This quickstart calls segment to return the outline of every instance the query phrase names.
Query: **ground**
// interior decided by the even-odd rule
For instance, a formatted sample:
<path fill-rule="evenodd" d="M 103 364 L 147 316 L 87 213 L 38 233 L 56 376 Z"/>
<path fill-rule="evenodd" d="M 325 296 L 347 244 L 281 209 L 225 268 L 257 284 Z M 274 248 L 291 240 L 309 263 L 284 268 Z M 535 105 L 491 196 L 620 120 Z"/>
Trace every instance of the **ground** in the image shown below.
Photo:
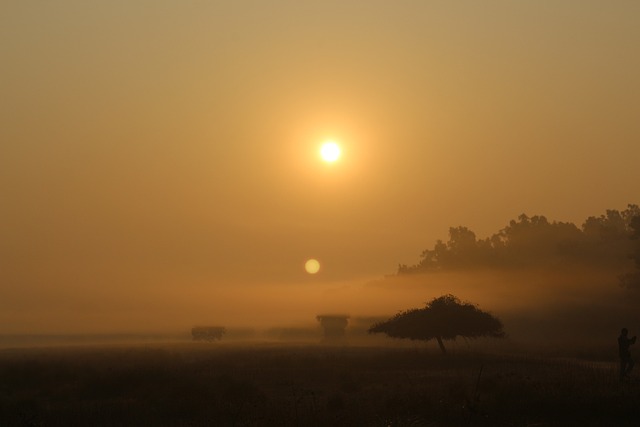
<path fill-rule="evenodd" d="M 469 351 L 451 354 L 446 357 L 424 347 L 400 348 L 279 344 L 180 343 L 115 346 L 86 346 L 0 350 L 0 426 L 384 426 L 567 426 L 636 425 L 640 416 L 640 382 L 635 378 L 620 385 L 615 364 L 515 355 L 500 355 Z"/>

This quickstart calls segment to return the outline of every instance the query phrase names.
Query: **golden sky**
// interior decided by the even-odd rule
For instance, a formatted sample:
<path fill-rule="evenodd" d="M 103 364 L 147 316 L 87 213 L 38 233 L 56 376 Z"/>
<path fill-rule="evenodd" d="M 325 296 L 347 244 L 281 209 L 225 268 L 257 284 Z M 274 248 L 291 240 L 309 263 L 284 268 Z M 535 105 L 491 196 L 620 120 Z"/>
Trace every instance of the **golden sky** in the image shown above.
<path fill-rule="evenodd" d="M 180 307 L 187 312 L 191 294 L 200 301 L 228 288 L 274 290 L 285 283 L 300 289 L 367 280 L 395 272 L 398 263 L 412 264 L 437 239 L 446 239 L 449 226 L 465 225 L 486 238 L 523 212 L 580 224 L 587 217 L 638 202 L 640 143 L 640 2 L 568 1 L 268 1 L 178 1 L 138 0 L 41 2 L 5 0 L 0 5 L 0 289 L 0 319 L 5 330 L 69 329 L 86 318 L 103 328 L 120 312 L 120 328 L 142 311 L 169 307 L 177 294 L 183 294 Z M 320 144 L 329 137 L 340 143 L 343 156 L 334 164 L 323 163 L 318 154 Z M 306 274 L 303 263 L 311 257 L 321 261 L 318 275 Z"/>

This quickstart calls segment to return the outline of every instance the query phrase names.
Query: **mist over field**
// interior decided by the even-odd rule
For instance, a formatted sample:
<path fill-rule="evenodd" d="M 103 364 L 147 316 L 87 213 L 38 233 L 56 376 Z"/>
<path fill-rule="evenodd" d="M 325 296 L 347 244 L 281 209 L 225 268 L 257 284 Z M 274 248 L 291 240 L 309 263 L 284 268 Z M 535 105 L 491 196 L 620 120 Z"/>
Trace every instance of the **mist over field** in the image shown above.
<path fill-rule="evenodd" d="M 303 284 L 240 284 L 210 287 L 202 283 L 182 283 L 178 290 L 173 283 L 159 281 L 132 291 L 131 285 L 125 282 L 119 286 L 111 286 L 88 296 L 78 288 L 71 288 L 62 297 L 59 291 L 44 293 L 32 300 L 4 299 L 22 304 L 20 312 L 12 312 L 10 306 L 4 306 L 5 320 L 12 319 L 13 330 L 5 327 L 5 333 L 63 333 L 80 334 L 113 333 L 166 333 L 187 336 L 191 327 L 197 325 L 224 325 L 232 339 L 234 330 L 251 330 L 255 332 L 241 337 L 246 340 L 280 339 L 278 335 L 264 335 L 265 330 L 281 328 L 302 328 L 308 331 L 288 339 L 319 340 L 321 334 L 315 316 L 324 313 L 350 314 L 351 326 L 347 328 L 347 337 L 354 332 L 353 327 L 364 328 L 368 324 L 358 319 L 387 318 L 402 310 L 420 307 L 435 297 L 451 293 L 463 300 L 469 301 L 500 318 L 504 324 L 508 342 L 515 345 L 555 346 L 569 352 L 576 346 L 586 347 L 612 344 L 621 326 L 632 327 L 640 321 L 637 305 L 640 297 L 619 285 L 618 272 L 612 269 L 595 269 L 586 267 L 550 270 L 539 269 L 504 271 L 447 272 L 327 283 Z M 35 323 L 40 317 L 48 320 L 42 323 Z"/>
<path fill-rule="evenodd" d="M 228 328 L 228 339 L 250 340 L 318 341 L 322 335 L 316 315 L 349 315 L 347 338 L 354 342 L 367 342 L 367 329 L 374 323 L 411 308 L 419 308 L 434 298 L 451 294 L 497 316 L 503 322 L 507 336 L 505 349 L 511 351 L 519 348 L 556 349 L 569 353 L 583 348 L 609 347 L 618 330 L 625 325 L 632 328 L 640 319 L 636 308 L 640 298 L 638 287 L 640 208 L 635 204 L 622 211 L 608 209 L 605 214 L 588 217 L 581 225 L 547 220 L 544 216 L 529 217 L 523 214 L 489 237 L 477 238 L 474 232 L 464 226 L 450 227 L 448 241 L 437 240 L 432 249 L 424 249 L 415 265 L 399 264 L 396 274 L 337 280 L 318 274 L 275 282 L 256 280 L 260 272 L 253 272 L 251 280 L 233 276 L 223 281 L 205 269 L 177 267 L 159 269 L 136 263 L 92 262 L 77 263 L 54 256 L 38 270 L 23 269 L 18 262 L 5 272 L 6 278 L 20 285 L 7 289 L 0 303 L 0 311 L 5 335 L 27 335 L 31 334 L 97 337 L 103 335 L 187 339 L 191 327 L 213 325 Z"/>

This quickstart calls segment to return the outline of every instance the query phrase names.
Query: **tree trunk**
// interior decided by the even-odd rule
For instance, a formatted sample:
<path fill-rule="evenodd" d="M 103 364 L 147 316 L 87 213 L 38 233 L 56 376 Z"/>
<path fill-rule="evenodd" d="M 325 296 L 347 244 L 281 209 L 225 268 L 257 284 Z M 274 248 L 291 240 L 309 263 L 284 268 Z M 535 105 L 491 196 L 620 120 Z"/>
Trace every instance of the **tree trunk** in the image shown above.
<path fill-rule="evenodd" d="M 437 336 L 436 338 L 440 348 L 443 354 L 446 354 L 446 350 L 444 346 L 443 342 L 440 336 Z"/>

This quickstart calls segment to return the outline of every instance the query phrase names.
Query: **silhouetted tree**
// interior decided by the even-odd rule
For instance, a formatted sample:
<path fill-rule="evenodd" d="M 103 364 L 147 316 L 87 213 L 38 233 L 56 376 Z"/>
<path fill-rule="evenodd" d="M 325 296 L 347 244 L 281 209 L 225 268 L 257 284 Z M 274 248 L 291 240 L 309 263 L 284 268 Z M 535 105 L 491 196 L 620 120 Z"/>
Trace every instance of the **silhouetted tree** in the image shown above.
<path fill-rule="evenodd" d="M 447 354 L 442 340 L 454 340 L 458 335 L 467 338 L 489 337 L 504 338 L 503 325 L 499 319 L 479 309 L 471 303 L 462 302 L 454 296 L 449 294 L 433 299 L 423 308 L 417 308 L 406 310 L 383 322 L 376 323 L 369 329 L 369 333 L 382 333 L 395 338 L 407 338 L 413 340 L 427 340 L 436 339 L 443 354 Z"/>
<path fill-rule="evenodd" d="M 629 204 L 627 208 L 621 212 L 616 210 L 607 210 L 605 215 L 597 217 L 588 217 L 582 227 L 585 237 L 589 245 L 591 255 L 594 260 L 598 261 L 609 260 L 609 262 L 619 260 L 628 260 L 630 255 L 633 251 L 633 243 L 630 238 L 633 232 L 632 222 L 634 217 L 640 216 L 640 208 L 636 205 Z"/>
<path fill-rule="evenodd" d="M 572 223 L 558 222 L 549 222 L 546 217 L 537 215 L 531 217 L 523 214 L 518 217 L 518 221 L 511 220 L 509 225 L 498 233 L 498 238 L 504 243 L 503 248 L 506 252 L 506 258 L 514 265 L 541 264 L 551 264 L 563 260 L 567 260 L 572 257 L 573 251 L 582 239 L 582 233 L 578 227 Z"/>
<path fill-rule="evenodd" d="M 466 227 L 449 227 L 449 239 L 446 243 L 438 240 L 433 248 L 422 252 L 420 261 L 415 265 L 398 265 L 398 274 L 421 273 L 425 272 L 474 268 L 504 268 L 528 266 L 553 266 L 571 264 L 576 265 L 593 264 L 623 266 L 629 263 L 629 256 L 634 250 L 629 237 L 633 231 L 632 220 L 640 215 L 640 207 L 631 204 L 623 211 L 607 210 L 605 215 L 587 218 L 581 229 L 573 223 L 550 221 L 542 215 L 529 216 L 522 214 L 515 220 L 511 220 L 507 226 L 487 239 L 477 239 L 475 233 Z"/>
<path fill-rule="evenodd" d="M 634 247 L 630 257 L 635 261 L 636 271 L 624 274 L 620 277 L 622 286 L 636 290 L 640 289 L 640 214 L 636 215 L 629 222 L 629 226 L 631 230 L 630 237 Z"/>

